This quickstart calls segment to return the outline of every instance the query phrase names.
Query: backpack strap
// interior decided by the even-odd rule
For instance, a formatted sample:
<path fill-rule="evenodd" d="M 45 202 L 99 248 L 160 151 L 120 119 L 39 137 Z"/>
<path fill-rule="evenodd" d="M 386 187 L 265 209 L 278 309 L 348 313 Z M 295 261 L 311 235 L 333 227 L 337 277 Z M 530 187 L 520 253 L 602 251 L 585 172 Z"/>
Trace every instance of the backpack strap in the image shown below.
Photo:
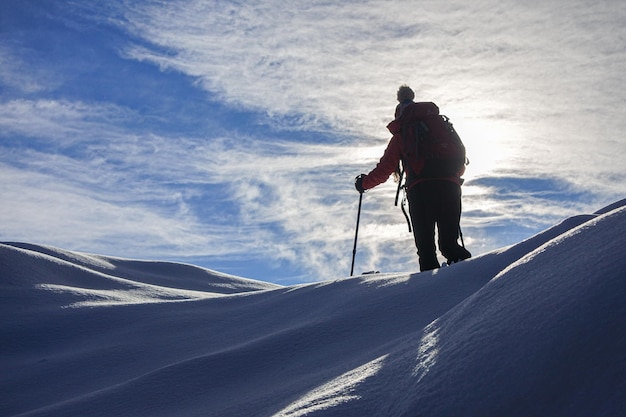
<path fill-rule="evenodd" d="M 408 214 L 407 213 L 405 205 L 406 205 L 407 199 L 406 190 L 405 188 L 403 199 L 401 203 L 401 208 L 407 222 L 409 234 L 410 233 L 412 232 L 411 222 Z"/>
<path fill-rule="evenodd" d="M 404 164 L 399 164 L 397 168 L 396 169 L 396 173 L 398 176 L 398 185 L 395 198 L 394 205 L 398 207 L 398 202 L 399 196 L 401 189 L 405 188 L 406 186 L 406 181 L 404 185 L 402 183 L 405 171 L 404 168 Z"/>
<path fill-rule="evenodd" d="M 399 165 L 396 171 L 399 175 L 398 185 L 396 193 L 394 205 L 397 206 L 401 189 L 403 192 L 403 197 L 400 206 L 407 222 L 409 234 L 412 232 L 412 228 L 411 221 L 406 209 L 407 197 L 407 189 L 408 175 L 407 168 L 413 172 L 410 167 L 410 163 L 407 159 L 405 151 L 409 145 L 410 128 L 413 128 L 414 142 L 414 153 L 411 157 L 416 159 L 420 157 L 420 141 L 428 134 L 429 129 L 426 123 L 420 119 L 414 119 L 403 123 L 401 132 L 402 138 L 402 153 L 401 166 Z"/>
<path fill-rule="evenodd" d="M 401 209 L 404 215 L 407 222 L 409 234 L 412 232 L 412 227 L 410 218 L 406 210 L 407 194 L 406 185 L 406 181 L 402 184 L 403 178 L 404 180 L 405 166 L 403 162 L 402 164 L 397 167 L 397 172 L 399 172 L 397 192 L 396 193 L 394 205 L 398 207 L 398 202 L 399 196 L 401 189 L 403 192 L 403 198 L 401 202 Z"/>

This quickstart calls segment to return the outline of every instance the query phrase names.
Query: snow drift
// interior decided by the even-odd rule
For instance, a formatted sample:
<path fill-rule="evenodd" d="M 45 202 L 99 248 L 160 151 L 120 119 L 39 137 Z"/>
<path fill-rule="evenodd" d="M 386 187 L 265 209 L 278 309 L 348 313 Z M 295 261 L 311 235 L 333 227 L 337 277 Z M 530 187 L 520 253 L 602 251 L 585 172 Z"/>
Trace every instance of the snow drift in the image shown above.
<path fill-rule="evenodd" d="M 434 272 L 378 274 L 286 287 L 230 276 L 184 264 L 127 260 L 79 253 L 25 243 L 0 243 L 0 416 L 553 416 L 626 416 L 626 211 L 625 199 L 594 214 L 573 217 L 521 243 Z"/>

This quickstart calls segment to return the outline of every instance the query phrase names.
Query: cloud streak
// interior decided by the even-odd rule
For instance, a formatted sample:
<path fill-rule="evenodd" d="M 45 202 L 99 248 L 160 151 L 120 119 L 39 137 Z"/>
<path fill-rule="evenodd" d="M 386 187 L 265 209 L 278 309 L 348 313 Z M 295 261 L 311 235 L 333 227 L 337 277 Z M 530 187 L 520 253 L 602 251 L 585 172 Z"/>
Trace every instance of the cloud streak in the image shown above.
<path fill-rule="evenodd" d="M 394 103 L 381 107 L 402 80 L 413 83 L 424 97 L 440 97 L 457 118 L 460 131 L 465 132 L 469 150 L 482 164 L 470 166 L 469 179 L 490 175 L 537 176 L 554 177 L 576 189 L 594 191 L 601 195 L 620 195 L 620 181 L 605 182 L 605 178 L 615 176 L 621 162 L 607 153 L 626 151 L 625 143 L 613 140 L 625 127 L 619 119 L 623 108 L 624 87 L 616 68 L 623 68 L 624 51 L 616 47 L 626 19 L 625 7 L 617 2 L 546 2 L 534 5 L 484 1 L 461 6 L 433 7 L 428 3 L 411 9 L 399 2 L 343 3 L 337 7 L 324 2 L 285 8 L 271 1 L 239 7 L 228 4 L 218 7 L 197 2 L 176 3 L 170 8 L 157 7 L 129 13 L 129 30 L 148 41 L 175 53 L 165 55 L 149 48 L 128 48 L 129 57 L 157 62 L 164 68 L 172 68 L 198 78 L 202 86 L 236 105 L 256 107 L 263 102 L 262 110 L 279 115 L 303 112 L 321 123 L 307 126 L 319 129 L 326 125 L 364 137 L 366 143 L 381 132 Z M 503 216 L 517 217 L 519 212 L 553 212 L 554 205 L 538 197 L 514 210 L 506 210 L 507 204 L 497 204 Z M 470 212 L 485 201 L 467 199 Z M 570 210 L 557 210 L 561 216 Z"/>
<path fill-rule="evenodd" d="M 31 64 L 46 60 L 28 48 L 28 40 L 5 42 L 0 50 L 3 61 L 0 80 L 12 93 L 0 101 L 2 194 L 11 197 L 0 211 L 3 223 L 12 225 L 0 237 L 49 242 L 76 249 L 119 255 L 119 247 L 134 257 L 203 257 L 210 263 L 221 257 L 275 262 L 275 274 L 283 264 L 298 265 L 300 280 L 347 274 L 358 198 L 351 184 L 355 174 L 372 169 L 390 137 L 384 127 L 391 120 L 398 84 L 410 83 L 420 99 L 436 101 L 463 135 L 471 161 L 466 177 L 463 224 L 467 243 L 476 254 L 514 242 L 558 220 L 623 197 L 624 174 L 621 157 L 626 151 L 626 142 L 619 139 L 626 126 L 623 116 L 625 89 L 621 78 L 626 68 L 626 52 L 618 46 L 626 35 L 626 8 L 621 2 L 557 1 L 528 4 L 492 1 L 407 4 L 403 2 L 208 2 L 193 1 L 110 2 L 105 6 L 71 4 L 48 13 L 74 35 L 106 34 L 98 47 L 114 51 L 119 61 L 81 64 L 68 73 L 66 64 L 51 60 L 48 68 Z M 389 183 L 365 195 L 358 258 L 363 269 L 416 268 L 413 244 L 400 211 L 392 206 L 395 184 Z M 66 87 L 79 74 L 82 78 L 76 89 L 94 90 L 98 96 L 84 97 Z M 136 76 L 129 82 L 116 73 L 122 68 Z M 120 88 L 95 89 L 100 79 Z M 48 210 L 38 210 L 44 200 Z M 97 71 L 111 67 L 110 74 Z"/>
<path fill-rule="evenodd" d="M 347 132 L 366 143 L 386 140 L 385 126 L 394 107 L 393 92 L 402 81 L 413 84 L 421 98 L 436 100 L 457 122 L 470 146 L 486 151 L 480 142 L 486 140 L 496 156 L 491 163 L 473 167 L 480 176 L 491 169 L 500 170 L 513 164 L 536 172 L 569 177 L 582 169 L 585 176 L 603 175 L 618 169 L 618 161 L 595 149 L 625 150 L 624 145 L 613 140 L 625 128 L 620 120 L 626 94 L 617 68 L 623 68 L 624 52 L 617 48 L 626 18 L 624 7 L 617 2 L 549 2 L 531 5 L 484 1 L 447 9 L 427 3 L 410 9 L 400 2 L 343 3 L 339 6 L 321 2 L 285 8 L 277 2 L 263 2 L 238 6 L 230 3 L 210 4 L 190 1 L 126 11 L 126 29 L 155 46 L 130 46 L 125 50 L 129 58 L 157 63 L 162 69 L 171 68 L 196 78 L 201 86 L 231 104 L 266 112 L 275 119 L 295 114 L 306 128 Z M 594 158 L 591 164 L 578 164 L 580 157 Z"/>
<path fill-rule="evenodd" d="M 0 168 L 4 179 L 2 192 L 8 201 L 3 206 L 2 217 L 7 219 L 19 212 L 29 220 L 28 225 L 20 223 L 5 229 L 6 235 L 17 239 L 37 236 L 45 241 L 56 240 L 57 244 L 117 254 L 120 246 L 133 255 L 146 251 L 156 256 L 232 256 L 267 257 L 294 262 L 301 262 L 314 268 L 334 263 L 334 257 L 350 232 L 343 223 L 341 195 L 346 195 L 345 176 L 333 173 L 338 166 L 349 165 L 359 149 L 324 145 L 261 141 L 257 138 L 239 137 L 237 141 L 224 137 L 172 139 L 122 128 L 128 112 L 122 109 L 90 107 L 82 103 L 21 102 L 7 104 L 0 111 L 5 129 L 28 138 L 6 146 L 4 164 Z M 318 175 L 328 175 L 327 181 L 319 183 Z M 21 162 L 20 170 L 13 167 L 15 160 Z M 316 247 L 315 253 L 306 254 L 310 247 Z M 31 141 L 46 143 L 34 146 Z M 110 125 L 119 126 L 112 131 Z"/>

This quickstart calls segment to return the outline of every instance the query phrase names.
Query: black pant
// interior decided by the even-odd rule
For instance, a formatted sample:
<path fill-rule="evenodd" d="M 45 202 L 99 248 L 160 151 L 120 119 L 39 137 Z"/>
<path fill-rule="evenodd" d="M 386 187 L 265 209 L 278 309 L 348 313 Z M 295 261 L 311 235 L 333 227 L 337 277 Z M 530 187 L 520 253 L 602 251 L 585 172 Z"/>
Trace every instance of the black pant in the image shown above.
<path fill-rule="evenodd" d="M 429 270 L 441 267 L 436 255 L 435 238 L 435 225 L 437 225 L 439 250 L 450 264 L 471 257 L 470 253 L 463 247 L 458 244 L 460 218 L 461 214 L 461 190 L 459 185 L 450 181 L 440 180 L 428 180 L 415 185 L 408 190 L 409 208 L 421 271 Z"/>

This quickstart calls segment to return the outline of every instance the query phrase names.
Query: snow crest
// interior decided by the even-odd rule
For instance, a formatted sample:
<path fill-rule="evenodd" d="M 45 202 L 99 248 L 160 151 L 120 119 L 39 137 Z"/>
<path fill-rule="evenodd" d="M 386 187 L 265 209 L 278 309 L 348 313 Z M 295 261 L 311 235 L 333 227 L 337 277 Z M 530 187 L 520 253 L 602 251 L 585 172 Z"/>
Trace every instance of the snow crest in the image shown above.
<path fill-rule="evenodd" d="M 591 416 L 626 416 L 626 256 L 626 208 L 623 200 L 593 214 L 574 217 L 520 243 L 440 270 L 424 273 L 378 274 L 286 287 L 230 276 L 184 264 L 116 259 L 25 243 L 0 243 L 0 370 L 0 415 L 7 416 L 294 416 Z"/>

